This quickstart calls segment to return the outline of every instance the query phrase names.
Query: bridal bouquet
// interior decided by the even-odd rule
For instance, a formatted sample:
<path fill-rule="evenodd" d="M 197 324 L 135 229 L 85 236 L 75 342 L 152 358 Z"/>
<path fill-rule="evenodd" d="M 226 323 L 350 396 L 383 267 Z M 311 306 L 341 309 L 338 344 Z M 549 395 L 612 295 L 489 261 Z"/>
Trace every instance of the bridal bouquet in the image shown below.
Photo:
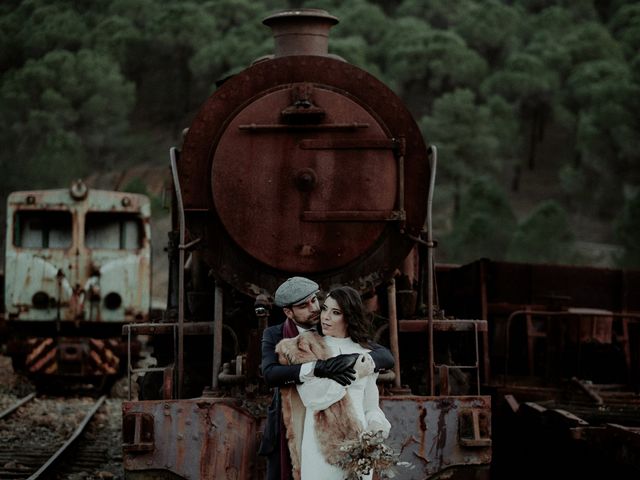
<path fill-rule="evenodd" d="M 390 447 L 385 444 L 382 432 L 364 432 L 359 439 L 346 441 L 340 448 L 343 455 L 337 460 L 336 465 L 347 472 L 347 476 L 346 480 L 360 480 L 361 476 L 367 475 L 373 470 L 379 473 L 382 478 L 395 478 L 395 473 L 392 467 L 397 466 L 410 466 L 409 462 L 399 462 L 399 456 Z"/>

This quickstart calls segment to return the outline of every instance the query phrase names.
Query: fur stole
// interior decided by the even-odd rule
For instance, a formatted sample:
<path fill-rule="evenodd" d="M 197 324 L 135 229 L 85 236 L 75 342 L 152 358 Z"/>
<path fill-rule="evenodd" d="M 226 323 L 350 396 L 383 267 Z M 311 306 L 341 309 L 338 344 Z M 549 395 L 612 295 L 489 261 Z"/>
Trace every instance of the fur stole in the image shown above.
<path fill-rule="evenodd" d="M 356 418 L 350 397 L 348 392 L 342 399 L 323 410 L 314 413 L 315 432 L 318 444 L 327 463 L 335 465 L 336 460 L 343 454 L 340 449 L 346 440 L 357 439 L 362 432 L 362 428 Z M 299 396 L 295 386 L 281 388 L 282 402 L 282 411 L 293 468 L 293 479 L 300 480 L 300 456 L 305 413 L 305 408 Z M 294 338 L 280 340 L 275 350 L 278 355 L 279 363 L 286 365 L 299 364 L 317 360 L 326 360 L 331 355 L 322 337 L 316 332 L 305 332 Z"/>

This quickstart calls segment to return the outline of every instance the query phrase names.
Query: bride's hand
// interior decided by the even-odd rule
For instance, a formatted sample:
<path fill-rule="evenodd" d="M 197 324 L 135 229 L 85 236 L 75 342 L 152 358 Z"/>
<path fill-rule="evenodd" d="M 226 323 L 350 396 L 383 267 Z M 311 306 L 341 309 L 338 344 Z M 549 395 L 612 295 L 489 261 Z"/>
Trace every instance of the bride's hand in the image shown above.
<path fill-rule="evenodd" d="M 355 369 L 357 378 L 362 378 L 373 373 L 375 368 L 374 361 L 368 353 L 363 353 L 365 354 L 360 354 L 353 367 Z"/>
<path fill-rule="evenodd" d="M 374 432 L 381 432 L 382 436 L 384 439 L 388 438 L 389 434 L 389 426 L 388 424 L 384 424 L 380 422 L 375 420 L 371 420 L 368 425 L 367 427 L 367 431 Z"/>

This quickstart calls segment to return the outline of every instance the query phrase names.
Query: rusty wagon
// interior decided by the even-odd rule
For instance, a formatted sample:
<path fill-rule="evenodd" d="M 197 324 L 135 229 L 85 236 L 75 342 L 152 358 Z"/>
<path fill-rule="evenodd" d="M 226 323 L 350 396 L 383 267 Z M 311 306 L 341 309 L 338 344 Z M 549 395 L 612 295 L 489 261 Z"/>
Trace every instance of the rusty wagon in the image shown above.
<path fill-rule="evenodd" d="M 105 386 L 123 374 L 127 349 L 121 333 L 123 323 L 148 320 L 150 301 L 150 203 L 146 195 L 89 189 L 82 181 L 74 181 L 69 189 L 39 190 L 12 192 L 7 199 L 7 218 L 2 326 L 7 342 L 7 354 L 11 356 L 14 369 L 43 385 L 51 385 L 62 379 L 75 383 L 87 382 L 99 386 Z"/>

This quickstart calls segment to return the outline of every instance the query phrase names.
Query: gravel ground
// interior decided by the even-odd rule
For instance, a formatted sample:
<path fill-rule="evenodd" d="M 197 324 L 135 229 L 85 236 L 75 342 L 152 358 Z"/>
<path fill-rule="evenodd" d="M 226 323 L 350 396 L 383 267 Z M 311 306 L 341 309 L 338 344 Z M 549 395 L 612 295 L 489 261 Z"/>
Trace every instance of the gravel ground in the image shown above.
<path fill-rule="evenodd" d="M 104 405 L 96 415 L 95 421 L 89 426 L 85 435 L 86 440 L 85 445 L 92 441 L 105 446 L 104 463 L 89 471 L 78 471 L 77 466 L 72 470 L 62 470 L 56 480 L 84 480 L 107 479 L 119 480 L 124 478 L 121 448 L 121 399 L 107 399 Z M 82 446 L 78 446 L 78 454 L 82 455 Z"/>
<path fill-rule="evenodd" d="M 41 396 L 20 408 L 10 416 L 0 422 L 0 451 L 7 450 L 13 445 L 27 445 L 38 451 L 45 444 L 62 444 L 71 434 L 82 420 L 95 398 L 86 394 L 83 396 L 75 394 L 66 398 Z M 94 448 L 94 444 L 99 444 L 105 451 L 103 463 L 90 471 L 77 471 L 77 467 L 67 471 L 62 470 L 57 479 L 75 480 L 110 479 L 124 479 L 121 450 L 121 411 L 122 399 L 128 397 L 127 378 L 117 382 L 112 390 L 113 395 L 107 399 L 88 428 L 76 454 L 81 455 L 84 447 Z M 0 355 L 0 412 L 17 400 L 36 390 L 26 379 L 14 373 L 9 358 Z"/>
<path fill-rule="evenodd" d="M 35 391 L 34 387 L 28 380 L 21 376 L 14 374 L 10 358 L 5 356 L 0 355 L 0 409 L 12 403 L 17 399 L 27 395 Z M 13 398 L 13 400 L 6 400 L 9 398 Z"/>

